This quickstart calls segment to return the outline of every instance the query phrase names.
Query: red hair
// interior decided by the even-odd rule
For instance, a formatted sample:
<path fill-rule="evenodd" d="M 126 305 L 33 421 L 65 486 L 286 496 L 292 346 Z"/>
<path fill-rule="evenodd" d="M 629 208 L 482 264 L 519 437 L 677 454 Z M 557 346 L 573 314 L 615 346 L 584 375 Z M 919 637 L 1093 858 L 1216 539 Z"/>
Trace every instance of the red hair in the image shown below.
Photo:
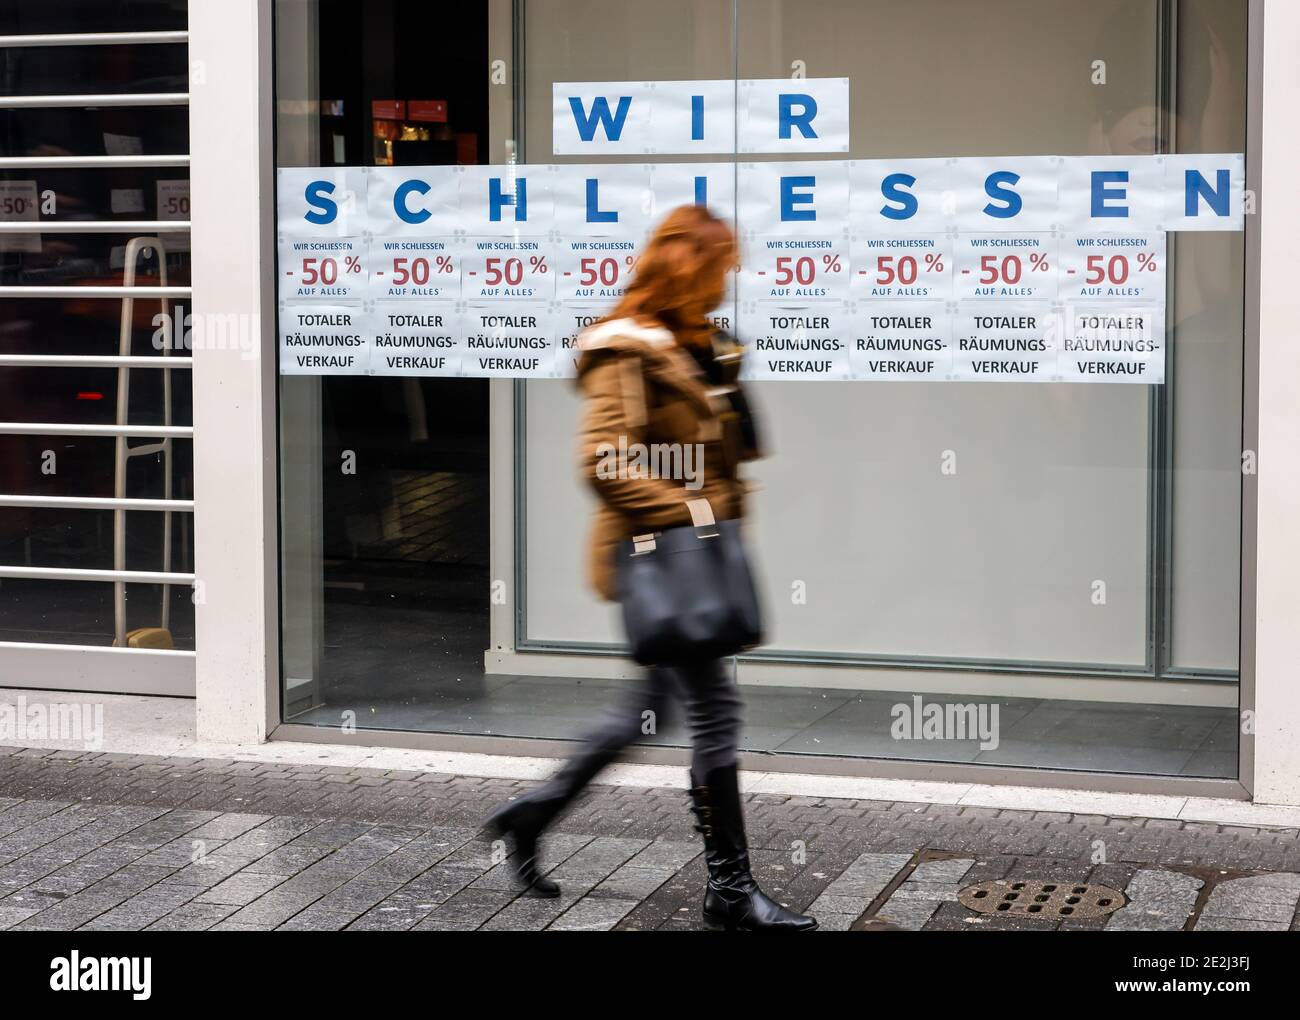
<path fill-rule="evenodd" d="M 651 236 L 639 258 L 634 276 L 621 299 L 608 318 L 654 318 L 671 330 L 679 345 L 690 346 L 709 342 L 713 330 L 706 316 L 719 304 L 725 294 L 726 274 L 737 264 L 737 248 L 734 234 L 729 225 L 702 205 L 684 205 L 670 212 Z"/>

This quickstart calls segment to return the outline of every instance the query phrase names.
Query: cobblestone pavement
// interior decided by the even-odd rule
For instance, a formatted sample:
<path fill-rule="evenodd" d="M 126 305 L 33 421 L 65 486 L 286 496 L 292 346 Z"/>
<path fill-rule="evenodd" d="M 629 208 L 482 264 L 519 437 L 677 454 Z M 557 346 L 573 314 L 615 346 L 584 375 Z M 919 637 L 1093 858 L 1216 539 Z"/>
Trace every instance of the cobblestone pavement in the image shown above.
<path fill-rule="evenodd" d="M 511 886 L 509 865 L 478 826 L 490 807 L 528 787 L 526 783 L 417 772 L 0 748 L 0 929 L 216 929 L 695 929 L 705 871 L 682 790 L 594 786 L 556 826 L 543 855 L 565 892 L 557 901 L 519 897 Z M 826 930 L 888 927 L 903 929 L 1298 929 L 1300 831 L 1146 819 L 754 794 L 747 805 L 754 872 L 771 895 L 799 909 L 812 907 Z M 1034 880 L 1071 889 L 1100 884 L 1124 892 L 1125 906 L 1100 918 L 976 912 L 957 900 L 961 888 L 1000 879 L 993 898 Z"/>

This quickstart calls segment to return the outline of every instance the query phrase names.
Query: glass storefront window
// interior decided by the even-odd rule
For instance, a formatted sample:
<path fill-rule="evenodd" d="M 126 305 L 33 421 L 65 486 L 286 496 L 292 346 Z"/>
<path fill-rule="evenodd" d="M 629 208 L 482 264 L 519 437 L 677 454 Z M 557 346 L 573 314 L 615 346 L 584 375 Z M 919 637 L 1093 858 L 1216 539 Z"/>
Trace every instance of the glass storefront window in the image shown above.
<path fill-rule="evenodd" d="M 751 389 L 766 418 L 772 456 L 757 466 L 752 526 L 769 612 L 769 644 L 735 664 L 750 707 L 745 747 L 753 751 L 1221 778 L 1237 776 L 1237 740 L 1244 256 L 1240 232 L 1166 234 L 1164 382 L 1157 384 L 759 381 Z M 848 152 L 809 154 L 606 155 L 609 164 L 841 160 L 1239 153 L 1245 149 L 1246 3 L 1179 0 L 1073 2 L 920 0 L 904 7 L 844 0 L 588 3 L 581 0 L 490 2 L 454 13 L 396 1 L 282 0 L 277 5 L 278 165 L 291 168 L 575 163 L 553 136 L 556 82 L 743 82 L 803 78 L 848 80 Z M 571 468 L 579 400 L 569 380 L 289 375 L 281 378 L 285 721 L 514 738 L 573 738 L 625 675 L 615 612 L 586 590 L 582 558 L 590 499 Z M 929 704 L 997 707 L 997 739 L 915 740 L 899 733 L 898 719 Z M 648 745 L 682 745 L 676 724 L 647 737 Z M 735 225 L 743 239 L 755 231 L 742 208 Z M 744 318 L 735 298 L 722 314 Z"/>

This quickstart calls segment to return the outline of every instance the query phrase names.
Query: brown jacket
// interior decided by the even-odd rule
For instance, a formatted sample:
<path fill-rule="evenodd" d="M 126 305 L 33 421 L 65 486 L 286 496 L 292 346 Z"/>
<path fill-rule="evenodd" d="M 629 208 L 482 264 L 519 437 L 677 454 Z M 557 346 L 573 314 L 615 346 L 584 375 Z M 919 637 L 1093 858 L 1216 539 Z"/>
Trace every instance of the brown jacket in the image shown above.
<path fill-rule="evenodd" d="M 597 324 L 579 336 L 578 385 L 585 398 L 579 436 L 579 471 L 600 499 L 590 536 L 588 580 L 603 599 L 617 599 L 615 552 L 620 540 L 693 523 L 687 500 L 707 499 L 716 520 L 742 517 L 744 488 L 737 471 L 740 462 L 758 456 L 758 451 L 746 447 L 724 387 L 712 388 L 693 355 L 678 347 L 668 329 L 626 319 Z"/>

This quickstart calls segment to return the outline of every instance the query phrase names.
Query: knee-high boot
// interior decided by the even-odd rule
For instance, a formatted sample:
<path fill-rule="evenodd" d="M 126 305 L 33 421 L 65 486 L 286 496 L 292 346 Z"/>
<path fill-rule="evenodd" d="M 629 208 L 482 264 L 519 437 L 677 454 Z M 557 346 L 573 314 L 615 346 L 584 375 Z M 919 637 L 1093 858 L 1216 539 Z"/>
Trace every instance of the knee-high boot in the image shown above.
<path fill-rule="evenodd" d="M 517 877 L 528 894 L 542 898 L 554 898 L 560 895 L 559 884 L 543 875 L 537 853 L 537 842 L 547 826 L 601 770 L 616 757 L 619 749 L 598 740 L 582 750 L 565 764 L 551 779 L 514 800 L 500 805 L 487 819 L 486 826 L 513 845 L 512 850 Z"/>
<path fill-rule="evenodd" d="M 703 907 L 703 919 L 710 928 L 746 931 L 784 930 L 809 931 L 817 928 L 816 919 L 789 910 L 764 894 L 751 874 L 736 765 L 713 769 L 701 778 L 692 771 L 692 809 L 699 820 L 695 828 L 703 834 L 708 872 L 708 880 Z"/>

